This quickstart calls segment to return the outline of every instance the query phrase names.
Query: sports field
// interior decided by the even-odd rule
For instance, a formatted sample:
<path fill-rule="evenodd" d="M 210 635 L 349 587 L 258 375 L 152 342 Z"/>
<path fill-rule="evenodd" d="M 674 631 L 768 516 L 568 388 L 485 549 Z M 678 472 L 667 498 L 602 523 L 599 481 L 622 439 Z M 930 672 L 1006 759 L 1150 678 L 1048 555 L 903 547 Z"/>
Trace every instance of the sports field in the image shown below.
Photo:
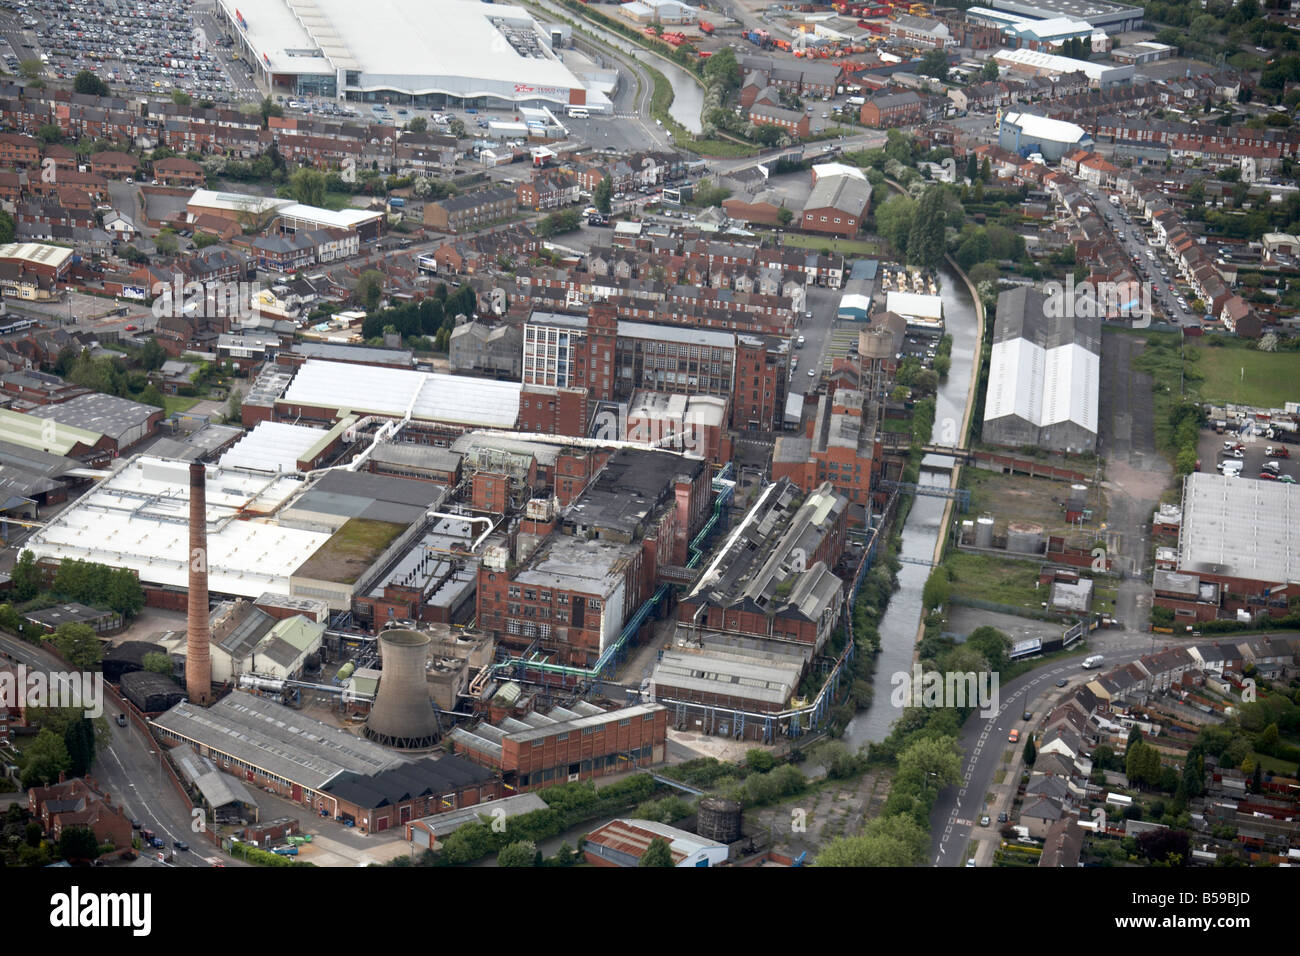
<path fill-rule="evenodd" d="M 1194 347 L 1199 356 L 1195 367 L 1203 378 L 1196 386 L 1196 394 L 1202 401 L 1238 403 L 1267 408 L 1283 408 L 1286 401 L 1300 401 L 1300 352 L 1261 352 L 1251 348 L 1213 347 L 1198 344 Z"/>

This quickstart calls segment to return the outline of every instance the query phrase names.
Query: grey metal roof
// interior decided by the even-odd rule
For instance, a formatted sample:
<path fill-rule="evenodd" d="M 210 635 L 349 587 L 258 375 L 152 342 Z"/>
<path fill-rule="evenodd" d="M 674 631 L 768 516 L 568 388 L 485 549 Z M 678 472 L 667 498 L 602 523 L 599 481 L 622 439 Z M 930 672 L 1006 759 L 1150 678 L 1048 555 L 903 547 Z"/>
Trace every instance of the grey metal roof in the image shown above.
<path fill-rule="evenodd" d="M 62 403 L 34 407 L 27 413 L 33 416 L 92 431 L 119 440 L 131 432 L 142 427 L 152 415 L 162 413 L 157 407 L 102 393 L 94 393 L 77 397 Z"/>
<path fill-rule="evenodd" d="M 431 470 L 452 472 L 460 465 L 461 455 L 446 448 L 429 445 L 404 442 L 385 442 L 379 444 L 370 455 L 372 461 L 408 466 Z"/>
<path fill-rule="evenodd" d="M 1182 522 L 1179 539 L 1179 570 L 1183 572 L 1206 572 L 1274 583 L 1300 583 L 1300 485 L 1196 472 L 1184 478 Z"/>
<path fill-rule="evenodd" d="M 218 646 L 228 653 L 235 660 L 244 660 L 276 623 L 276 619 L 259 608 L 248 606 L 242 620 L 231 632 L 218 642 Z"/>
<path fill-rule="evenodd" d="M 150 723 L 173 737 L 208 747 L 217 754 L 228 754 L 252 766 L 316 791 L 344 772 L 372 774 L 405 764 L 406 758 L 338 728 L 331 727 L 284 706 L 236 690 L 209 708 L 202 708 L 183 700 Z"/>

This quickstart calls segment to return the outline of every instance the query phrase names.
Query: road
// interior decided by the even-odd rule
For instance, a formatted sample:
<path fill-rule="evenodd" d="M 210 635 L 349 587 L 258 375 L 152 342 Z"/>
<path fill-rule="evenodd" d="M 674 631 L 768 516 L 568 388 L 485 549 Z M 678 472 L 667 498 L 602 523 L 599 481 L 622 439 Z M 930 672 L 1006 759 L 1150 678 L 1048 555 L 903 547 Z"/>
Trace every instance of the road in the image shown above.
<path fill-rule="evenodd" d="M 127 727 L 118 727 L 115 718 L 118 711 L 106 696 L 104 708 L 112 733 L 112 743 L 97 753 L 92 772 L 102 789 L 121 805 L 128 816 L 159 835 L 170 846 L 177 840 L 190 843 L 191 852 L 174 852 L 174 865 L 184 867 L 210 867 L 206 857 L 219 853 L 202 835 L 193 831 L 191 813 L 170 782 L 163 779 L 165 772 L 161 765 L 162 757 L 154 740 L 129 723 Z M 0 651 L 13 662 L 47 671 L 64 671 L 67 667 L 45 651 L 6 635 L 0 635 Z M 149 856 L 142 850 L 141 860 Z"/>
<path fill-rule="evenodd" d="M 1169 258 L 1165 249 L 1158 249 L 1149 245 L 1140 219 L 1125 221 L 1126 212 L 1110 204 L 1108 196 L 1095 186 L 1084 186 L 1085 190 L 1118 242 L 1135 266 L 1147 269 L 1151 286 L 1151 300 L 1156 312 L 1152 320 L 1169 322 L 1185 326 L 1201 326 L 1201 316 L 1181 307 L 1175 299 L 1181 294 L 1189 304 L 1192 296 L 1190 287 L 1179 277 L 1177 268 Z"/>
<path fill-rule="evenodd" d="M 990 828 L 977 828 L 980 815 L 987 813 L 995 818 L 998 807 L 984 803 L 1005 750 L 1023 747 L 1023 733 L 1041 720 L 1052 704 L 1069 693 L 1071 688 L 1058 689 L 1055 682 L 1064 676 L 1073 688 L 1086 675 L 1094 678 L 1100 671 L 1082 672 L 1079 658 L 1053 660 L 999 688 L 997 714 L 983 719 L 978 710 L 966 720 L 958 746 L 966 756 L 962 770 L 963 784 L 946 788 L 939 795 L 930 817 L 932 838 L 929 858 L 934 866 L 965 866 L 966 849 L 974 830 L 981 829 L 984 840 L 998 840 L 996 823 Z M 1123 630 L 1099 630 L 1088 640 L 1088 652 L 1104 654 L 1106 670 L 1117 668 L 1157 649 L 1152 634 Z M 1007 738 L 1013 726 L 1022 729 L 1021 742 L 1012 745 Z M 1159 649 L 1192 643 L 1163 638 Z M 1034 712 L 1030 722 L 1020 719 L 1025 709 Z M 991 853 L 981 854 L 981 862 L 991 862 Z"/>

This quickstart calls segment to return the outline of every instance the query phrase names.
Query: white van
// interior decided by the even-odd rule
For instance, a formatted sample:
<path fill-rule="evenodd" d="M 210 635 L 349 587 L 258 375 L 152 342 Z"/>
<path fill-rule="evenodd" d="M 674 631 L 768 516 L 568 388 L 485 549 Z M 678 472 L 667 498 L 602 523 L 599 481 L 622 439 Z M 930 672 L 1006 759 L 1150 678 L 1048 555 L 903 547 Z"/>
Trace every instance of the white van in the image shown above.
<path fill-rule="evenodd" d="M 568 107 L 568 116 L 571 118 L 582 118 L 584 119 L 589 117 L 589 111 L 583 107 Z"/>
<path fill-rule="evenodd" d="M 1082 662 L 1082 667 L 1085 669 L 1094 669 L 1102 665 L 1104 659 L 1103 655 L 1091 655 Z"/>

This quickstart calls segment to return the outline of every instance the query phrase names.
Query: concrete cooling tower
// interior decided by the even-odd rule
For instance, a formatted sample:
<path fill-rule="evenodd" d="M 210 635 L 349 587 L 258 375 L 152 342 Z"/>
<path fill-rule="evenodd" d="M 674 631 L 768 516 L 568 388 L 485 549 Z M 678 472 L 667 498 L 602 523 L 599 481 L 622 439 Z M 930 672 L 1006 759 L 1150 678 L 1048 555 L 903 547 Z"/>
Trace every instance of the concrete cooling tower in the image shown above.
<path fill-rule="evenodd" d="M 382 632 L 379 639 L 382 669 L 378 691 L 364 728 L 365 735 L 370 739 L 385 746 L 401 749 L 417 750 L 431 748 L 439 739 L 440 731 L 432 705 L 426 678 L 426 665 L 431 641 L 428 635 L 405 629 L 390 629 Z"/>

